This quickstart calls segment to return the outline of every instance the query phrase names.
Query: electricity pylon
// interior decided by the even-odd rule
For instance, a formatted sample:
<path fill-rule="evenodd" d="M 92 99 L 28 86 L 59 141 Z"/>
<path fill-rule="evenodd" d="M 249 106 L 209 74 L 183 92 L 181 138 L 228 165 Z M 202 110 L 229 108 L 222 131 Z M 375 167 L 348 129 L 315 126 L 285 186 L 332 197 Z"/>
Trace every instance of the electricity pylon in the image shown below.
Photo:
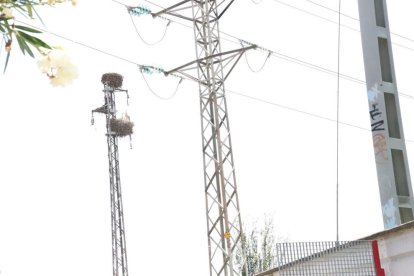
<path fill-rule="evenodd" d="M 219 25 L 219 19 L 235 0 L 231 0 L 225 5 L 226 0 L 219 3 L 214 0 L 203 1 L 195 0 L 185 0 L 179 3 L 152 15 L 154 17 L 164 14 L 178 17 L 192 22 L 194 30 L 194 39 L 196 47 L 196 60 L 164 73 L 169 74 L 178 74 L 199 82 L 200 107 L 202 131 L 202 142 L 205 192 L 210 275 L 221 275 L 228 276 L 241 275 L 248 272 L 245 260 L 245 250 L 242 244 L 242 237 L 243 233 L 235 174 L 224 83 L 227 78 L 245 51 L 257 47 L 251 46 L 226 52 L 221 52 Z M 190 72 L 197 67 L 197 75 L 193 76 Z M 238 257 L 237 263 L 242 264 L 239 268 L 235 262 Z"/>
<path fill-rule="evenodd" d="M 124 136 L 125 133 L 119 131 L 119 128 L 115 129 L 114 124 L 116 120 L 115 92 L 127 92 L 127 90 L 118 89 L 122 86 L 122 76 L 114 73 L 102 75 L 102 82 L 104 85 L 104 94 L 105 104 L 102 106 L 93 110 L 92 117 L 94 113 L 102 113 L 106 115 L 107 142 L 108 150 L 109 170 L 110 188 L 111 210 L 112 242 L 112 252 L 113 276 L 127 276 L 128 274 L 127 258 L 124 221 L 119 165 L 118 140 L 118 136 Z M 132 125 L 127 131 L 127 135 L 132 134 Z M 92 125 L 93 123 L 93 116 L 92 118 Z"/>

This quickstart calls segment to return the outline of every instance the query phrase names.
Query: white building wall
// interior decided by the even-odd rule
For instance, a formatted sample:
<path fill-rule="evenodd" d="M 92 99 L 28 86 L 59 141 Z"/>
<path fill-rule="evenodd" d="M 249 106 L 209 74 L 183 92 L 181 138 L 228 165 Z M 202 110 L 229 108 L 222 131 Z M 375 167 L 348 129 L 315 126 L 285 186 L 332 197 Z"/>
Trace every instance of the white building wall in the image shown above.
<path fill-rule="evenodd" d="M 383 237 L 379 237 L 378 240 L 380 254 L 381 266 L 385 270 L 385 276 L 409 276 L 414 275 L 414 227 L 400 232 L 391 233 Z"/>
<path fill-rule="evenodd" d="M 386 276 L 414 276 L 414 221 L 412 221 L 407 223 L 385 231 L 374 234 L 360 240 L 378 240 L 379 255 L 382 269 L 384 270 Z M 259 273 L 258 276 L 282 276 L 278 268 L 274 268 L 266 272 Z M 318 259 L 319 262 L 324 260 L 328 262 L 338 257 L 338 252 L 332 254 L 332 256 L 327 258 L 326 256 Z M 296 268 L 302 265 L 312 265 L 317 260 L 313 260 L 300 264 L 296 264 Z M 314 275 L 318 276 L 321 274 L 316 274 Z M 300 273 L 296 275 L 301 275 Z"/>

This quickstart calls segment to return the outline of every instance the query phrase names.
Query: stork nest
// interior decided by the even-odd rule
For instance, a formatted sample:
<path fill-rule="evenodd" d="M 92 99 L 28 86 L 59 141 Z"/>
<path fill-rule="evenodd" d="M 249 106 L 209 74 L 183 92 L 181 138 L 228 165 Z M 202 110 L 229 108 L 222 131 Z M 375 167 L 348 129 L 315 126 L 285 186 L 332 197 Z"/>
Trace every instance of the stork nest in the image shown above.
<path fill-rule="evenodd" d="M 116 136 L 121 137 L 128 136 L 132 134 L 133 134 L 133 129 L 134 123 L 128 120 L 124 119 L 111 119 L 110 122 L 110 127 L 111 131 L 115 133 Z"/>
<path fill-rule="evenodd" d="M 122 87 L 123 80 L 123 76 L 119 74 L 115 73 L 106 73 L 102 75 L 101 82 L 105 85 L 107 85 L 113 88 L 118 88 Z"/>

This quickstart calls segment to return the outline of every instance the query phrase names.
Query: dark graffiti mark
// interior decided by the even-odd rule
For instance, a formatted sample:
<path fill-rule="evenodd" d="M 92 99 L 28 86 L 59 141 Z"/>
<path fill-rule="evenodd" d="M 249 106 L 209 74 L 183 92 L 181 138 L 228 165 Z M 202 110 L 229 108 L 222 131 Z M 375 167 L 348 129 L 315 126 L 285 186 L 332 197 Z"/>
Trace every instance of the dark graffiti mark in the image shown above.
<path fill-rule="evenodd" d="M 382 127 L 384 124 L 384 120 L 380 120 L 380 121 L 375 122 L 371 124 L 372 131 L 381 131 L 386 129 Z"/>
<path fill-rule="evenodd" d="M 373 132 L 376 131 L 381 131 L 385 130 L 384 125 L 384 120 L 379 120 L 378 117 L 381 118 L 382 116 L 382 112 L 377 108 L 378 104 L 372 104 L 372 108 L 370 111 L 370 115 L 372 123 L 371 125 L 371 129 Z"/>
<path fill-rule="evenodd" d="M 380 116 L 381 118 L 381 114 L 382 114 L 377 107 L 379 105 L 377 104 L 372 104 L 372 109 L 370 111 L 370 115 L 372 120 L 375 120 L 377 116 Z"/>

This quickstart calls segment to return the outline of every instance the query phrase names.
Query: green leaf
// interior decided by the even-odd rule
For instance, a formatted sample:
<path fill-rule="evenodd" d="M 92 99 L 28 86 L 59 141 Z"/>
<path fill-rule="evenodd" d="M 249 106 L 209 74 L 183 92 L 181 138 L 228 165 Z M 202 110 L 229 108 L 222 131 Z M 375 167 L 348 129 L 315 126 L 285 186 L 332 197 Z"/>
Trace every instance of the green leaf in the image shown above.
<path fill-rule="evenodd" d="M 36 37 L 30 35 L 26 33 L 21 31 L 17 31 L 17 35 L 18 35 L 25 39 L 25 41 L 26 41 L 32 45 L 37 48 L 42 47 L 48 49 L 52 49 L 49 45 L 40 39 Z"/>
<path fill-rule="evenodd" d="M 0 31 L 3 33 L 7 32 L 5 31 L 7 30 L 3 27 L 3 23 L 0 23 Z"/>
<path fill-rule="evenodd" d="M 33 18 L 33 9 L 31 4 L 27 4 L 26 6 L 28 14 L 30 18 Z"/>
<path fill-rule="evenodd" d="M 3 24 L 4 24 L 4 27 L 5 25 L 7 29 L 10 29 L 10 25 L 8 21 L 9 20 L 5 20 Z"/>
<path fill-rule="evenodd" d="M 26 44 L 24 40 L 19 36 L 16 36 L 16 38 L 18 42 L 18 44 L 22 53 L 25 54 L 26 49 L 25 44 Z"/>
<path fill-rule="evenodd" d="M 8 52 L 6 58 L 5 65 L 3 73 L 3 75 L 6 71 L 7 66 L 9 61 L 10 53 L 11 52 Z"/>
<path fill-rule="evenodd" d="M 25 54 L 26 51 L 31 57 L 34 57 L 34 55 L 32 51 L 27 43 L 25 38 L 19 35 L 16 35 L 17 40 L 20 48 L 23 54 Z"/>
<path fill-rule="evenodd" d="M 35 29 L 28 27 L 19 25 L 15 25 L 15 28 L 18 29 L 23 30 L 28 32 L 37 33 L 42 33 L 42 32 L 36 29 Z"/>

